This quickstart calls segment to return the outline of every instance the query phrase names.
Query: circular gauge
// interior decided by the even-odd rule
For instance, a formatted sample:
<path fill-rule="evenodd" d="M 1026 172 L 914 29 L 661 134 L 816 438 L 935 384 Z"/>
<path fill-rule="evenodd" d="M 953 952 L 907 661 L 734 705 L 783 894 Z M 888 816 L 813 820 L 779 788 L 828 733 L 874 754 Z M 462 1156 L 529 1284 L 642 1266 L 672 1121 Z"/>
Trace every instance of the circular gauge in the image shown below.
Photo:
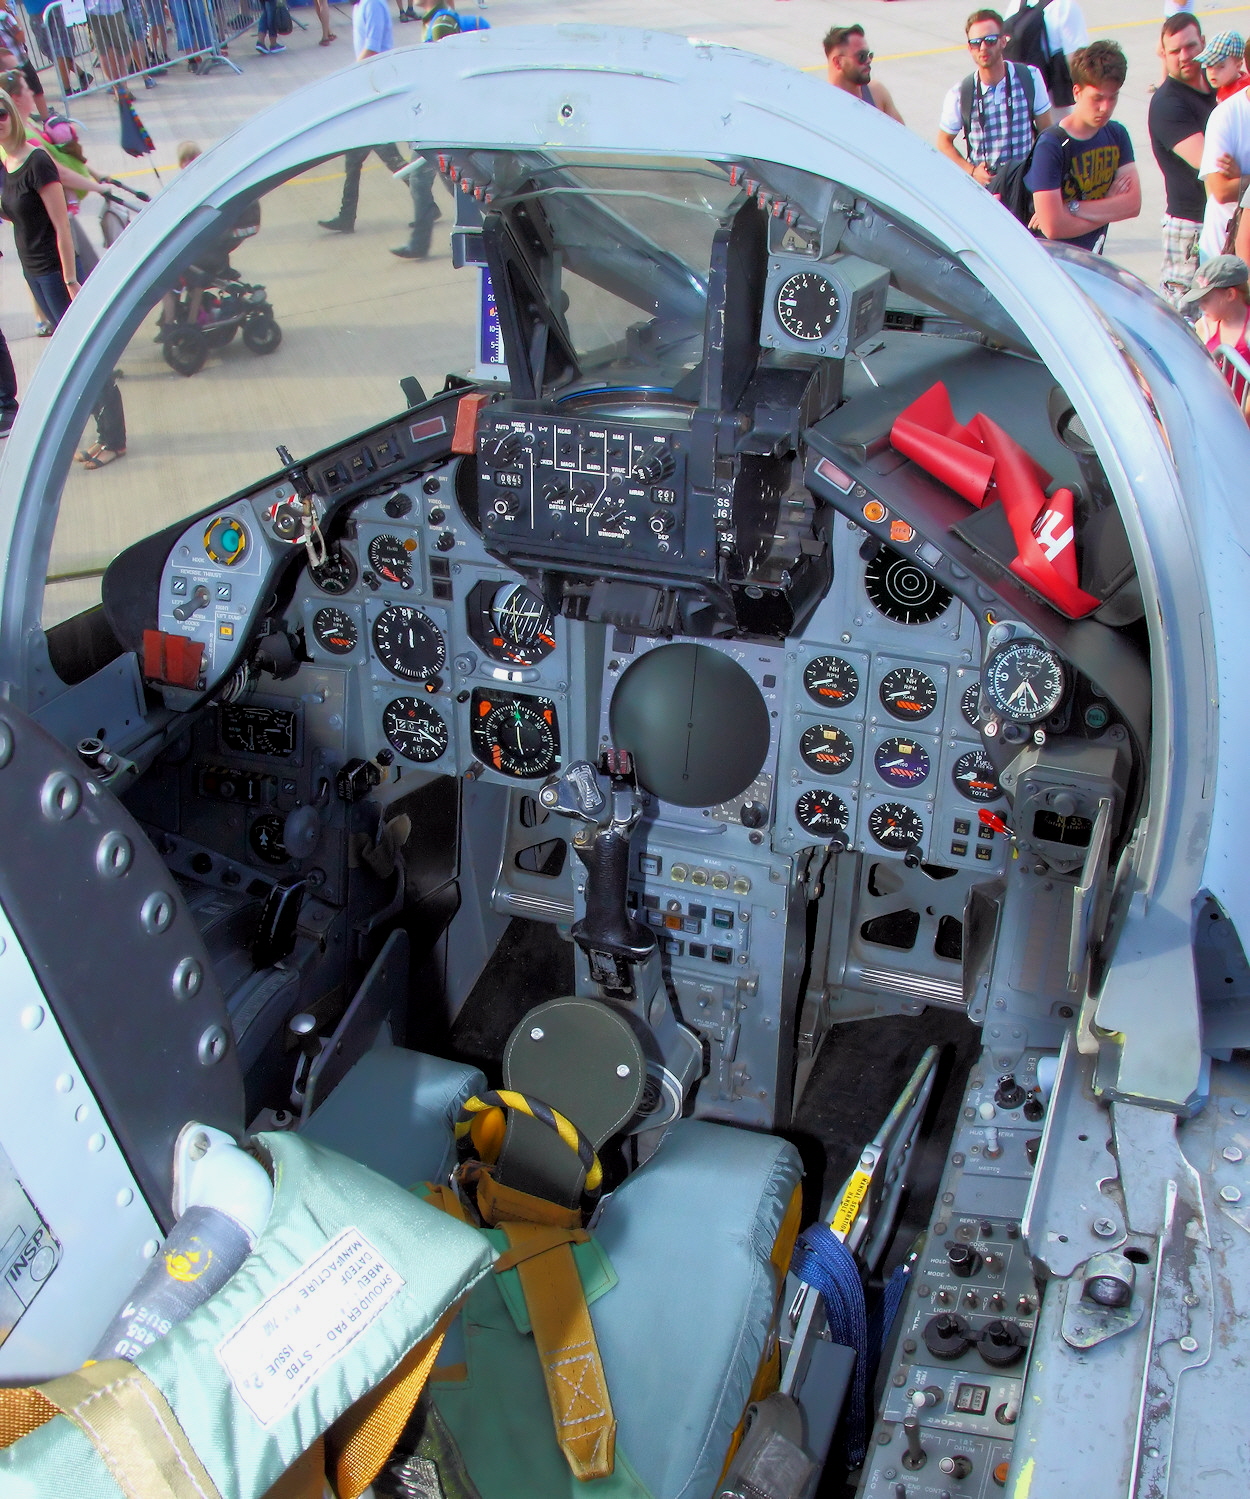
<path fill-rule="evenodd" d="M 881 741 L 875 752 L 874 761 L 877 772 L 887 784 L 901 789 L 917 786 L 926 779 L 931 768 L 930 756 L 922 746 L 905 738 L 894 737 Z"/>
<path fill-rule="evenodd" d="M 254 854 L 265 863 L 279 865 L 288 862 L 289 854 L 283 840 L 284 818 L 276 813 L 261 813 L 252 823 L 248 832 L 248 842 Z"/>
<path fill-rule="evenodd" d="M 800 755 L 809 768 L 823 775 L 837 775 L 848 769 L 853 763 L 855 755 L 853 742 L 845 732 L 833 725 L 812 725 L 804 731 L 799 742 Z"/>
<path fill-rule="evenodd" d="M 418 763 L 428 763 L 439 759 L 447 750 L 450 740 L 448 727 L 442 716 L 430 705 L 410 696 L 395 698 L 385 708 L 383 714 L 383 728 L 390 745 L 405 758 Z"/>
<path fill-rule="evenodd" d="M 811 789 L 802 793 L 797 800 L 795 808 L 796 818 L 804 830 L 820 838 L 834 838 L 845 834 L 849 821 L 849 812 L 841 798 L 831 792 Z"/>
<path fill-rule="evenodd" d="M 496 698 L 479 691 L 474 694 L 471 713 L 471 737 L 474 754 L 503 775 L 518 778 L 529 778 L 549 774 L 557 764 L 558 746 L 554 705 L 547 700 L 507 696 Z"/>
<path fill-rule="evenodd" d="M 924 839 L 924 823 L 917 812 L 904 804 L 897 802 L 884 802 L 877 805 L 870 814 L 868 824 L 870 834 L 878 844 L 891 851 L 906 852 L 917 849 Z"/>
<path fill-rule="evenodd" d="M 938 618 L 950 604 L 952 596 L 948 590 L 934 580 L 912 560 L 883 545 L 868 562 L 865 572 L 865 588 L 871 601 L 881 614 L 895 622 L 909 625 L 926 624 Z"/>
<path fill-rule="evenodd" d="M 336 655 L 345 655 L 354 650 L 359 640 L 357 625 L 351 616 L 343 610 L 332 607 L 324 607 L 318 610 L 313 620 L 313 631 L 316 642 L 325 650 Z"/>
<path fill-rule="evenodd" d="M 849 662 L 839 657 L 830 655 L 813 658 L 805 667 L 803 680 L 806 691 L 811 698 L 825 707 L 847 707 L 854 701 L 859 691 L 859 678 L 855 669 Z"/>
<path fill-rule="evenodd" d="M 775 296 L 774 308 L 777 321 L 789 335 L 804 342 L 816 342 L 828 336 L 837 322 L 841 304 L 836 285 L 827 275 L 815 270 L 803 270 L 791 275 L 782 283 Z"/>
<path fill-rule="evenodd" d="M 998 799 L 1002 793 L 993 764 L 983 750 L 975 749 L 960 756 L 952 768 L 952 778 L 955 786 L 961 795 L 972 802 L 985 803 Z"/>
<path fill-rule="evenodd" d="M 965 688 L 960 699 L 960 711 L 966 722 L 973 727 L 977 727 L 979 720 L 980 686 L 979 681 L 974 681 Z"/>
<path fill-rule="evenodd" d="M 411 547 L 392 534 L 379 534 L 371 540 L 368 547 L 368 560 L 375 573 L 385 581 L 407 588 L 412 586 L 410 558 Z"/>
<path fill-rule="evenodd" d="M 933 681 L 926 673 L 915 667 L 904 666 L 890 670 L 882 680 L 879 690 L 880 703 L 893 718 L 908 722 L 917 722 L 929 716 L 937 706 L 937 689 Z"/>
<path fill-rule="evenodd" d="M 489 608 L 491 633 L 488 639 L 488 650 L 501 662 L 525 666 L 535 664 L 549 655 L 556 646 L 554 619 L 552 613 L 538 596 L 525 585 L 503 584 L 495 593 Z"/>
<path fill-rule="evenodd" d="M 1017 639 L 1002 645 L 993 652 L 984 670 L 983 683 L 985 694 L 995 711 L 1008 720 L 1023 724 L 1035 723 L 1054 713 L 1062 701 L 1067 685 L 1063 664 L 1055 652 L 1035 640 Z"/>
<path fill-rule="evenodd" d="M 314 583 L 322 592 L 336 596 L 345 594 L 354 586 L 357 575 L 356 565 L 351 555 L 335 542 L 328 549 L 325 562 L 318 566 L 309 566 L 309 575 Z"/>
<path fill-rule="evenodd" d="M 389 605 L 379 614 L 373 624 L 372 639 L 378 657 L 386 668 L 395 675 L 413 681 L 428 681 L 445 665 L 446 650 L 442 635 L 432 620 L 420 610 L 410 606 Z"/>

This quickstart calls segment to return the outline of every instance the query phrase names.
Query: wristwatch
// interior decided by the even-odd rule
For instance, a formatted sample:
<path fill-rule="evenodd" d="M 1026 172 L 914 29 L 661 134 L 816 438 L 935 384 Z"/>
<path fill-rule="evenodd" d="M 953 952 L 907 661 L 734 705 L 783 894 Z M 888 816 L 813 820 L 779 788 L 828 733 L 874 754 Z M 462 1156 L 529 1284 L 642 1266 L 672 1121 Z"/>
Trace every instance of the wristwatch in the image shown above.
<path fill-rule="evenodd" d="M 1079 216 L 1079 206 L 1081 200 L 1074 199 L 1069 201 L 1067 207 L 1069 212 L 1074 216 Z"/>

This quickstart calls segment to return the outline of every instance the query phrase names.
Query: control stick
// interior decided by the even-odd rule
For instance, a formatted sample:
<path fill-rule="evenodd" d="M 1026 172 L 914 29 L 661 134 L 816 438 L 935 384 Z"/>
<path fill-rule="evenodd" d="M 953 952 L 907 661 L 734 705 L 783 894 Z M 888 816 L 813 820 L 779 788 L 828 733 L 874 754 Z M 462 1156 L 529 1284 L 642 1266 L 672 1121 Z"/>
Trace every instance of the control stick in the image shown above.
<path fill-rule="evenodd" d="M 643 963 L 656 947 L 652 933 L 631 917 L 627 904 L 630 839 L 642 809 L 629 754 L 624 751 L 606 751 L 599 770 L 587 761 L 576 761 L 543 785 L 538 794 L 539 804 L 553 812 L 578 819 L 582 825 L 573 834 L 573 848 L 587 871 L 585 916 L 573 926 L 572 937 L 591 958 L 592 971 L 598 969 L 595 953 L 633 964 Z"/>

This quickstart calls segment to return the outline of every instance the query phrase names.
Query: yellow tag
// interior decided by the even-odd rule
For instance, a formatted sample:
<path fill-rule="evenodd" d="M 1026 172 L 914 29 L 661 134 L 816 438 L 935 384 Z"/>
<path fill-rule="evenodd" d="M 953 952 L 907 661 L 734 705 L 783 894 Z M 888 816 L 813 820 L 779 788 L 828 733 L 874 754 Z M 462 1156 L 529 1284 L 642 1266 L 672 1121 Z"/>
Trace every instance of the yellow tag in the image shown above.
<path fill-rule="evenodd" d="M 830 1223 L 831 1231 L 844 1238 L 853 1225 L 858 1215 L 859 1209 L 870 1187 L 872 1176 L 870 1172 L 858 1170 L 852 1175 Z"/>

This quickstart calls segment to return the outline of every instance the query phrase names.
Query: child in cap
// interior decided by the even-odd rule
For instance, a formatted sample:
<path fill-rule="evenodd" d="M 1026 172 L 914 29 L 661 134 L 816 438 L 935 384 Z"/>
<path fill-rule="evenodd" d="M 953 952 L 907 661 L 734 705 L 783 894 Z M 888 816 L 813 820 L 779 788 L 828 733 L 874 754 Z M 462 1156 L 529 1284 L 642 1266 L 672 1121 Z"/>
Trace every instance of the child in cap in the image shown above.
<path fill-rule="evenodd" d="M 1181 300 L 1181 308 L 1197 307 L 1201 314 L 1195 326 L 1196 332 L 1217 361 L 1236 398 L 1250 422 L 1250 381 L 1230 363 L 1217 357 L 1217 351 L 1222 347 L 1233 350 L 1250 368 L 1250 346 L 1247 342 L 1247 333 L 1250 322 L 1250 268 L 1245 261 L 1234 255 L 1218 255 L 1202 263 L 1195 273 L 1191 289 Z"/>
<path fill-rule="evenodd" d="M 1246 47 L 1243 37 L 1234 30 L 1218 32 L 1207 44 L 1196 60 L 1204 70 L 1208 81 L 1216 92 L 1217 102 L 1222 102 L 1250 84 L 1250 74 L 1245 71 Z"/>

